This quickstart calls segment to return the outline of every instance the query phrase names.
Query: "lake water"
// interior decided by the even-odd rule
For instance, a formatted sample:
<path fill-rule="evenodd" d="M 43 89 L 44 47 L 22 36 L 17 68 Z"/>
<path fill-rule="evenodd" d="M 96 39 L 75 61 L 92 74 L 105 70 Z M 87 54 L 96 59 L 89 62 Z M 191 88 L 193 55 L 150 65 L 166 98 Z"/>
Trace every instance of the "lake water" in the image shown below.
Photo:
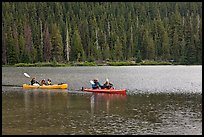
<path fill-rule="evenodd" d="M 77 134 L 96 135 L 143 135 L 147 134 L 154 135 L 189 135 L 193 134 L 202 135 L 202 66 L 122 66 L 120 67 L 104 66 L 98 67 L 18 67 L 2 67 L 2 135 L 10 134 L 39 135 Z M 102 84 L 107 77 L 113 84 L 116 89 L 127 89 L 127 95 L 97 93 L 84 92 L 80 91 L 81 87 L 91 87 L 90 82 L 93 78 L 98 78 Z M 35 76 L 38 80 L 51 78 L 53 83 L 68 83 L 69 87 L 65 90 L 47 89 L 23 89 L 21 84 L 25 83 L 29 84 L 30 80 L 22 74 L 25 72 L 31 76 Z"/>

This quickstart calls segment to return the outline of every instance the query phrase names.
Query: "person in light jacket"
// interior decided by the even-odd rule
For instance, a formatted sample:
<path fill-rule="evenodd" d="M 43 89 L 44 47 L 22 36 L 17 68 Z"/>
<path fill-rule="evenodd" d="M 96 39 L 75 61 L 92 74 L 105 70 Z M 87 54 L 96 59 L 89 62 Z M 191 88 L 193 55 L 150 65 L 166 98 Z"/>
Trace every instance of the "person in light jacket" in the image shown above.
<path fill-rule="evenodd" d="M 113 88 L 113 84 L 108 81 L 110 80 L 106 79 L 106 81 L 103 86 L 103 88 L 104 88 L 108 89 Z"/>
<path fill-rule="evenodd" d="M 48 85 L 52 85 L 51 80 L 52 79 L 48 79 L 46 84 Z"/>

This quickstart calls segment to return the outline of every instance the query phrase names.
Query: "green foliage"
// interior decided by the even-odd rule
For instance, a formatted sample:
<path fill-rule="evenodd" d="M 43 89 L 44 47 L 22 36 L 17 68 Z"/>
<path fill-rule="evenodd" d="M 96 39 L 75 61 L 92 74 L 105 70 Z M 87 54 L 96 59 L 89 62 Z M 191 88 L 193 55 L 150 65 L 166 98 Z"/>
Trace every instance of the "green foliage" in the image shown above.
<path fill-rule="evenodd" d="M 78 66 L 108 66 L 106 65 L 111 66 L 126 66 L 143 65 L 170 65 L 175 64 L 177 63 L 173 63 L 165 61 L 158 61 L 148 60 L 144 60 L 144 61 L 137 63 L 134 61 L 125 61 L 127 62 L 121 61 L 111 62 L 109 61 L 101 63 L 91 62 L 86 61 L 84 62 L 74 62 L 66 64 L 62 63 L 52 62 L 45 62 L 29 63 L 18 63 L 13 65 L 13 66 L 18 67 L 61 67 Z M 182 62 L 179 64 L 187 65 L 187 62 Z M 4 67 L 8 66 L 12 66 L 10 65 L 3 65 Z"/>
<path fill-rule="evenodd" d="M 127 62 L 107 62 L 107 65 L 112 66 L 125 66 L 136 65 L 136 63 L 131 61 Z"/>
<path fill-rule="evenodd" d="M 59 67 L 72 66 L 69 64 L 58 63 L 52 62 L 40 62 L 36 63 L 32 63 L 34 64 L 28 63 L 20 63 L 13 65 L 16 67 Z"/>
<path fill-rule="evenodd" d="M 142 62 L 142 59 L 140 49 L 137 53 L 136 58 L 136 62 L 138 63 Z"/>
<path fill-rule="evenodd" d="M 150 60 L 146 60 L 142 62 L 141 61 L 140 65 L 172 65 L 172 63 L 171 62 L 161 61 L 154 61 Z"/>
<path fill-rule="evenodd" d="M 80 62 L 74 63 L 74 66 L 96 66 L 96 63 L 94 62 L 90 62 L 84 61 L 86 62 Z"/>
<path fill-rule="evenodd" d="M 161 60 L 165 61 L 170 59 L 174 60 L 176 64 L 202 64 L 202 2 L 159 2 L 155 3 L 139 2 L 105 3 L 101 4 L 96 2 L 87 2 L 83 3 L 73 2 L 41 2 L 37 3 L 13 2 L 2 2 L 2 27 L 3 53 L 4 57 L 2 58 L 3 64 L 29 63 L 42 62 L 42 61 L 49 62 L 51 61 L 60 63 L 72 61 L 82 62 L 87 61 L 91 62 L 96 61 L 104 61 L 108 60 L 115 61 L 127 61 L 131 58 L 135 58 L 137 63 L 142 60 Z"/>
<path fill-rule="evenodd" d="M 27 63 L 20 63 L 13 65 L 16 67 L 35 67 L 36 65 L 35 64 Z"/>
<path fill-rule="evenodd" d="M 81 41 L 81 39 L 78 29 L 75 28 L 74 35 L 73 34 L 73 39 L 71 49 L 71 56 L 72 54 L 71 58 L 72 56 L 71 60 L 74 61 L 83 61 L 85 57 L 84 52 Z"/>
<path fill-rule="evenodd" d="M 52 23 L 51 33 L 51 37 L 52 49 L 52 53 L 51 51 L 52 55 L 52 59 L 54 59 L 55 57 L 56 61 L 61 62 L 63 61 L 63 48 L 62 37 L 59 29 L 56 23 L 54 23 L 53 25 Z"/>

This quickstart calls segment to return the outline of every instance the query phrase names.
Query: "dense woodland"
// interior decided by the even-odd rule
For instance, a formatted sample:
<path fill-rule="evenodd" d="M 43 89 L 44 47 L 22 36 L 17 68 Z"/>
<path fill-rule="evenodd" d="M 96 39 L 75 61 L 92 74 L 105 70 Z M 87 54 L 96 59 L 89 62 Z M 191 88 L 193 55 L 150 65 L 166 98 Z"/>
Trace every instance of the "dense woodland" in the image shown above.
<path fill-rule="evenodd" d="M 172 61 L 182 64 L 202 64 L 202 2 L 2 2 L 2 64 L 30 63 L 43 62 L 57 62 L 66 63 L 74 61 L 134 61 L 139 62 L 143 60 Z"/>

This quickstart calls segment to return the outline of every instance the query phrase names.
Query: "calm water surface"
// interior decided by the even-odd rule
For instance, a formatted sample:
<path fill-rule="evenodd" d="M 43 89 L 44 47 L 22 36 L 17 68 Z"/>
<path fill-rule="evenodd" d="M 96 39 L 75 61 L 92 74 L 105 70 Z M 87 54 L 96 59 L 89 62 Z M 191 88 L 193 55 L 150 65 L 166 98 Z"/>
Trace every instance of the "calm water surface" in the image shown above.
<path fill-rule="evenodd" d="M 36 134 L 52 134 L 68 134 L 107 135 L 105 134 L 117 135 L 121 134 L 140 135 L 150 134 L 155 135 L 172 135 L 180 134 L 184 135 L 195 134 L 202 135 L 202 66 L 132 66 L 130 67 L 78 67 L 54 68 L 50 67 L 36 68 L 31 68 L 21 67 L 17 68 L 11 67 L 2 67 L 2 134 L 23 134 L 27 135 Z M 116 89 L 127 89 L 127 95 L 108 94 L 100 93 L 96 94 L 79 91 L 82 87 L 90 87 L 89 81 L 94 78 L 99 78 L 102 84 L 106 78 L 113 82 Z M 69 88 L 64 90 L 44 89 L 22 89 L 22 83 L 29 83 L 30 79 L 22 75 L 26 71 L 29 75 L 34 76 L 39 80 L 46 78 L 51 78 L 54 83 L 64 82 L 69 84 Z"/>

